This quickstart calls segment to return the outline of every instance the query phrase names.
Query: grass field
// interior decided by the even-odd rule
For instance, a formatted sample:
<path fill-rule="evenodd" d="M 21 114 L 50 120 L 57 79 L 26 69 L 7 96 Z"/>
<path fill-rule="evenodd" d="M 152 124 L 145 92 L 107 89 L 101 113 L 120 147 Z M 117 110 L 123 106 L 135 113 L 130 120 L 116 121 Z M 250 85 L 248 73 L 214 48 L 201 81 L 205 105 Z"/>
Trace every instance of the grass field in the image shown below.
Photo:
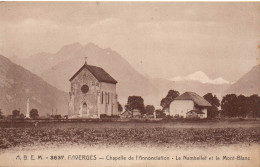
<path fill-rule="evenodd" d="M 260 121 L 225 121 L 223 122 L 191 122 L 187 123 L 173 122 L 155 122 L 151 123 L 141 122 L 100 122 L 66 123 L 47 123 L 41 122 L 35 127 L 33 123 L 4 123 L 0 124 L 0 148 L 4 149 L 16 147 L 24 147 L 36 145 L 60 145 L 64 144 L 90 146 L 96 145 L 117 146 L 123 147 L 134 146 L 149 146 L 180 147 L 209 146 L 237 144 L 242 144 L 247 145 L 260 143 Z"/>
<path fill-rule="evenodd" d="M 185 122 L 174 121 L 172 122 L 80 122 L 76 123 L 40 122 L 36 128 L 34 122 L 8 123 L 0 123 L 0 166 L 32 166 L 69 166 L 130 166 L 166 166 L 164 167 L 179 166 L 191 167 L 198 166 L 212 167 L 219 166 L 228 166 L 232 167 L 243 166 L 259 166 L 260 127 L 260 121 L 237 121 L 230 120 L 226 121 L 219 121 Z M 83 155 L 96 155 L 98 159 L 95 161 L 73 160 L 50 160 L 45 158 L 44 160 L 16 160 L 17 155 L 37 156 L 40 155 L 44 157 L 57 156 L 65 157 Z M 221 157 L 226 156 L 230 157 L 237 156 L 250 157 L 250 161 L 243 161 L 239 160 L 233 161 L 222 160 L 190 161 L 181 160 L 177 161 L 174 157 L 193 156 L 201 156 L 212 157 Z M 171 157 L 169 161 L 145 161 L 137 160 L 115 161 L 106 159 L 107 156 L 119 157 L 123 155 L 124 157 L 148 156 L 146 157 L 163 156 Z"/>
<path fill-rule="evenodd" d="M 128 121 L 103 121 L 99 122 L 97 121 L 93 121 L 81 122 L 83 121 L 75 122 L 66 122 L 50 121 L 50 122 L 39 120 L 22 121 L 6 122 L 0 122 L 0 128 L 34 128 L 35 122 L 39 122 L 37 128 L 46 128 L 50 129 L 57 128 L 63 129 L 70 128 L 89 128 L 93 129 L 98 128 L 96 129 L 103 128 L 118 128 L 122 129 L 127 128 L 154 128 L 158 127 L 165 128 L 218 128 L 237 128 L 242 127 L 240 128 L 260 127 L 260 120 L 244 120 L 242 121 L 238 119 L 214 120 L 187 120 L 182 120 L 160 121 L 142 121 L 138 120 Z"/>

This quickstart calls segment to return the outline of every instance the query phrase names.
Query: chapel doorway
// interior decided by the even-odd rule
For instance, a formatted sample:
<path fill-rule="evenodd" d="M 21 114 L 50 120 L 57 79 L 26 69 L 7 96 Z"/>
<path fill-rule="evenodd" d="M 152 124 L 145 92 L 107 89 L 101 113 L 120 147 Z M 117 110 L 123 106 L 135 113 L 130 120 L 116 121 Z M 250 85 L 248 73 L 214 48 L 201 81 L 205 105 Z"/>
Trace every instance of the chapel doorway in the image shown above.
<path fill-rule="evenodd" d="M 87 114 L 88 116 L 88 110 L 86 102 L 84 102 L 82 106 L 82 110 L 83 114 Z"/>

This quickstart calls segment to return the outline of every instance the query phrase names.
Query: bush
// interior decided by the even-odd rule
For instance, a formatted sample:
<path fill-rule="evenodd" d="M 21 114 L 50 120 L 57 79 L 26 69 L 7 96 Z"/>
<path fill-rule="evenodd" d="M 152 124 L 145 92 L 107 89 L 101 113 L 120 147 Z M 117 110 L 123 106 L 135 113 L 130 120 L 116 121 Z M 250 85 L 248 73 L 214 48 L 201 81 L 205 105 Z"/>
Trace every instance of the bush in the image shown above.
<path fill-rule="evenodd" d="M 59 113 L 59 115 L 51 115 L 51 118 L 56 119 L 62 119 L 62 117 Z"/>
<path fill-rule="evenodd" d="M 39 117 L 39 113 L 37 109 L 32 109 L 30 112 L 30 118 L 35 119 L 37 119 Z"/>
<path fill-rule="evenodd" d="M 120 116 L 116 115 L 110 115 L 112 116 L 104 114 L 100 114 L 100 118 L 120 118 Z"/>

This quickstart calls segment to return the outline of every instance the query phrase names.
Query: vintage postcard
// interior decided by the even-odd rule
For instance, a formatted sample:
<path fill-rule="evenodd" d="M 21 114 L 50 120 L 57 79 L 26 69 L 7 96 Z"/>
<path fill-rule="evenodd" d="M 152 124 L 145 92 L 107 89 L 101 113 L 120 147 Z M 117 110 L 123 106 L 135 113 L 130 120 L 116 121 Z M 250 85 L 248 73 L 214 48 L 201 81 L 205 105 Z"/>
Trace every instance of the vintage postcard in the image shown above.
<path fill-rule="evenodd" d="M 260 2 L 98 2 L 2 2 L 0 4 L 0 167 L 22 166 L 24 167 L 49 166 L 61 167 L 66 166 L 84 167 L 91 166 L 147 167 L 145 166 L 210 167 L 226 166 L 231 167 L 260 167 Z"/>

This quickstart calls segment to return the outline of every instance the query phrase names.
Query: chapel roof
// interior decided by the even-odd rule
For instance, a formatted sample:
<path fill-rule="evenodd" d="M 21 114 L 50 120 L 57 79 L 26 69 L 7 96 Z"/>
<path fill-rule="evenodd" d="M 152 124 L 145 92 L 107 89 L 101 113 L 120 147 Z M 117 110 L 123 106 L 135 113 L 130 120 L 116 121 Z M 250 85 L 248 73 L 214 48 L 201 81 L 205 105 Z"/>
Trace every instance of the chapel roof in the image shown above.
<path fill-rule="evenodd" d="M 210 107 L 212 105 L 209 102 L 202 97 L 197 94 L 193 92 L 186 92 L 181 95 L 175 98 L 174 100 L 191 100 L 196 104 L 200 106 Z"/>
<path fill-rule="evenodd" d="M 71 81 L 85 68 L 89 70 L 94 76 L 98 81 L 103 82 L 111 83 L 116 84 L 117 82 L 114 78 L 107 73 L 104 69 L 96 66 L 89 65 L 85 63 L 70 79 L 69 81 Z"/>

